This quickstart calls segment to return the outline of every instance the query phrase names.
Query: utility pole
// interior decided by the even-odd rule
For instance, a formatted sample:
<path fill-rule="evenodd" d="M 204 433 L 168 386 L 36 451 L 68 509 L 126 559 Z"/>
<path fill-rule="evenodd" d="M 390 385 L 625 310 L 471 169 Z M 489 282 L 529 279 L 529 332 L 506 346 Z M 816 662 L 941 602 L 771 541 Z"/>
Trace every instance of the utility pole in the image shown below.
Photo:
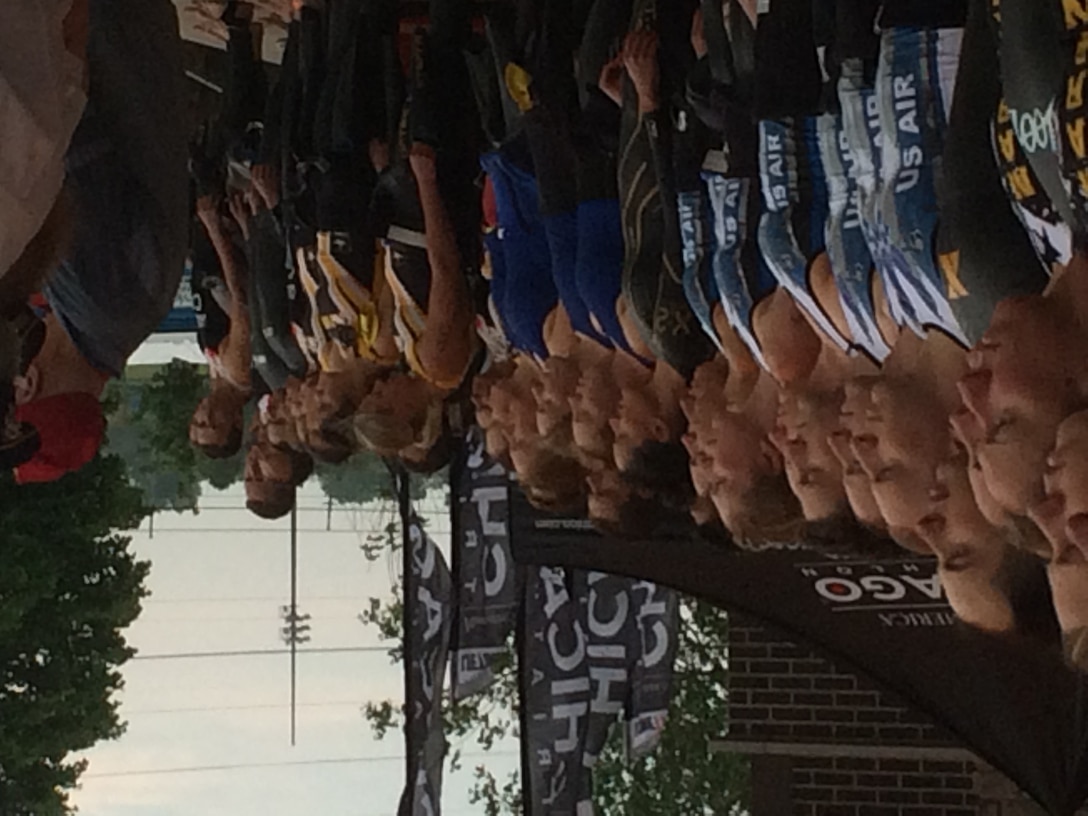
<path fill-rule="evenodd" d="M 291 581 L 289 605 L 281 607 L 280 611 L 285 623 L 281 631 L 281 638 L 290 648 L 290 690 L 291 745 L 295 746 L 296 738 L 297 647 L 310 641 L 310 614 L 300 615 L 298 611 L 297 550 L 297 511 L 292 507 L 291 516 L 290 551 L 290 567 Z"/>

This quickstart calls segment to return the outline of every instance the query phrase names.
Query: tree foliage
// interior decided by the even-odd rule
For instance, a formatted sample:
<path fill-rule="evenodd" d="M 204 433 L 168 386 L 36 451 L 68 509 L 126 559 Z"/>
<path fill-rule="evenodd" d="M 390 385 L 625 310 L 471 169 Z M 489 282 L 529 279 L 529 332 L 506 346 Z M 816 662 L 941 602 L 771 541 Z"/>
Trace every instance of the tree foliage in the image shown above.
<path fill-rule="evenodd" d="M 76 785 L 85 764 L 68 760 L 72 752 L 86 750 L 100 740 L 118 738 L 123 731 L 114 696 L 124 685 L 119 669 L 133 654 L 121 631 L 139 616 L 149 564 L 137 561 L 129 550 L 130 540 L 118 532 L 136 528 L 147 513 L 140 491 L 131 484 L 123 463 L 115 457 L 98 457 L 82 470 L 51 484 L 16 487 L 9 478 L 0 482 L 0 634 L 0 809 L 7 816 L 49 816 L 70 812 L 69 793 Z"/>
<path fill-rule="evenodd" d="M 364 504 L 374 501 L 394 502 L 396 498 L 395 489 L 389 470 L 382 458 L 372 453 L 364 451 L 355 454 L 343 463 L 333 465 L 315 461 L 315 474 L 325 495 L 338 504 Z M 412 499 L 422 500 L 430 490 L 445 488 L 448 484 L 448 473 L 444 470 L 425 477 L 414 477 L 411 481 Z"/>
<path fill-rule="evenodd" d="M 198 507 L 202 483 L 207 482 L 217 489 L 225 489 L 241 479 L 244 466 L 244 452 L 224 460 L 213 460 L 198 453 L 188 442 L 188 426 L 194 410 L 207 391 L 207 377 L 200 367 L 175 359 L 159 369 L 147 380 L 130 379 L 111 384 L 107 402 L 111 403 L 108 451 L 124 459 L 128 465 L 131 477 L 144 493 L 146 502 L 155 508 L 194 512 Z"/>
<path fill-rule="evenodd" d="M 597 811 L 604 814 L 681 813 L 696 816 L 734 816 L 743 813 L 749 787 L 747 763 L 742 757 L 710 752 L 708 740 L 725 731 L 728 718 L 728 620 L 725 612 L 701 601 L 683 598 L 673 697 L 666 727 L 658 751 L 631 764 L 627 762 L 622 728 L 616 726 L 594 770 L 594 798 Z M 452 772 L 461 766 L 463 746 L 472 745 L 485 753 L 506 738 L 519 738 L 516 654 L 512 636 L 494 684 L 485 692 L 461 702 L 453 702 L 447 690 L 443 704 L 445 735 L 450 744 L 449 767 Z M 499 780 L 484 763 L 475 767 L 471 803 L 482 806 L 484 816 L 521 816 L 521 782 L 517 773 Z M 372 598 L 369 606 L 359 617 L 364 624 L 376 628 L 381 639 L 390 643 L 389 657 L 395 665 L 403 659 L 402 603 L 396 586 L 393 602 Z M 379 740 L 403 726 L 402 707 L 391 701 L 366 704 L 362 713 Z"/>

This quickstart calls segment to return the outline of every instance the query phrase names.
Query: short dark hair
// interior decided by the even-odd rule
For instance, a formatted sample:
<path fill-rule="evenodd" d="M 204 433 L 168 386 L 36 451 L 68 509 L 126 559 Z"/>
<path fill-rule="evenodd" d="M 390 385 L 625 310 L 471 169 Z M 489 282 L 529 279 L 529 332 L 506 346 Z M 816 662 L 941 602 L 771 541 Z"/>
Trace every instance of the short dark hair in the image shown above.
<path fill-rule="evenodd" d="M 654 497 L 642 495 L 633 491 L 619 508 L 618 519 L 589 519 L 598 531 L 611 537 L 625 540 L 646 539 L 660 533 L 666 533 L 672 536 L 682 536 L 691 531 L 694 525 L 688 514 L 681 512 L 677 509 L 666 506 Z"/>
<path fill-rule="evenodd" d="M 799 547 L 801 534 L 805 523 L 799 500 L 793 492 L 784 473 L 771 473 L 761 476 L 743 497 L 745 509 L 742 517 L 732 521 L 736 529 L 726 524 L 739 549 L 758 552 L 767 550 Z"/>
<path fill-rule="evenodd" d="M 803 547 L 833 558 L 853 558 L 865 560 L 900 559 L 904 557 L 903 549 L 886 534 L 860 522 L 848 509 L 843 508 L 837 513 L 824 519 L 805 523 L 801 531 L 800 543 Z"/>
<path fill-rule="evenodd" d="M 273 520 L 282 518 L 289 514 L 296 504 L 295 486 L 281 483 L 268 483 L 276 485 L 276 489 L 270 492 L 270 494 L 260 499 L 247 499 L 246 506 L 248 510 L 262 519 Z"/>
<path fill-rule="evenodd" d="M 355 452 L 355 448 L 345 434 L 326 423 L 321 428 L 318 432 L 310 436 L 306 447 L 311 455 L 318 460 L 326 464 L 335 465 L 342 464 Z"/>
<path fill-rule="evenodd" d="M 527 498 L 534 507 L 547 512 L 560 513 L 584 513 L 588 496 L 585 481 L 585 470 L 575 458 L 544 449 L 539 451 L 528 472 L 517 474 L 519 482 Z"/>
<path fill-rule="evenodd" d="M 1037 643 L 1061 645 L 1061 633 L 1044 564 L 1038 557 L 1007 545 L 1004 558 L 995 580 L 995 588 L 999 589 L 1008 601 L 1013 613 L 1016 634 Z"/>
<path fill-rule="evenodd" d="M 652 495 L 658 505 L 674 510 L 687 510 L 696 497 L 691 475 L 689 455 L 683 445 L 677 442 L 663 442 L 651 440 L 643 443 L 634 450 L 628 468 L 621 473 L 623 480 L 636 492 Z"/>
<path fill-rule="evenodd" d="M 314 462 L 312 457 L 309 453 L 289 447 L 288 451 L 291 462 L 291 479 L 294 486 L 301 486 L 314 473 Z"/>
<path fill-rule="evenodd" d="M 451 459 L 451 448 L 447 435 L 443 434 L 427 452 L 426 456 L 419 460 L 412 460 L 403 458 L 399 460 L 405 469 L 410 472 L 421 475 L 432 475 L 448 465 Z"/>
<path fill-rule="evenodd" d="M 195 445 L 202 454 L 211 459 L 225 459 L 230 458 L 237 454 L 241 448 L 243 439 L 243 433 L 240 425 L 237 425 L 232 428 L 228 437 L 222 445 L 210 444 L 212 445 Z"/>

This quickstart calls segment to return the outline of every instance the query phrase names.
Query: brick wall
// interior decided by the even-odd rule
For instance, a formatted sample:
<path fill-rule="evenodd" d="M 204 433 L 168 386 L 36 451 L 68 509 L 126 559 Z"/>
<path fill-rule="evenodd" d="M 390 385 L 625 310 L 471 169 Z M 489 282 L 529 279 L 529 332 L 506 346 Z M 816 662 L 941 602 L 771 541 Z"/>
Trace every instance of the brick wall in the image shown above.
<path fill-rule="evenodd" d="M 907 707 L 905 703 L 861 677 L 839 669 L 805 649 L 778 638 L 759 626 L 736 616 L 730 616 L 730 738 L 758 741 L 804 741 L 834 744 L 855 743 L 880 745 L 955 746 L 954 740 L 926 718 Z"/>
<path fill-rule="evenodd" d="M 976 816 L 978 809 L 972 763 L 958 762 L 840 756 L 836 757 L 793 757 L 791 782 L 794 814 L 798 816 L 956 816 Z"/>
<path fill-rule="evenodd" d="M 795 816 L 981 816 L 974 763 L 958 752 L 954 738 L 895 696 L 881 690 L 865 678 L 845 670 L 739 616 L 730 617 L 730 718 L 727 738 L 736 750 L 768 751 L 767 743 L 788 744 L 788 760 L 780 756 L 753 756 L 754 772 L 762 761 L 773 766 L 775 775 L 752 773 L 767 786 L 789 787 L 789 807 Z M 787 811 L 779 804 L 772 813 L 753 812 L 752 816 L 780 816 Z"/>

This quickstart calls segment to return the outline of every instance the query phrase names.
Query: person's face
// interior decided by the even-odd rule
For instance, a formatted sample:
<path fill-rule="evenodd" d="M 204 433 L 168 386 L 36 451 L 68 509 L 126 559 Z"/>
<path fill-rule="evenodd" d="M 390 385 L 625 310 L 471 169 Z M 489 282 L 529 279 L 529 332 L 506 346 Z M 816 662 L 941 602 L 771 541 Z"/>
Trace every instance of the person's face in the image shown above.
<path fill-rule="evenodd" d="M 536 403 L 536 423 L 538 432 L 543 436 L 549 436 L 563 423 L 571 417 L 571 398 L 579 382 L 578 370 L 566 361 L 557 359 L 552 361 L 540 380 L 535 383 L 532 390 Z"/>
<path fill-rule="evenodd" d="M 684 434 L 682 441 L 689 455 L 689 464 L 693 485 L 697 496 L 702 497 L 708 496 L 715 478 L 712 466 L 712 460 L 703 441 L 708 438 L 709 431 L 701 433 L 693 429 L 689 429 L 688 433 Z"/>
<path fill-rule="evenodd" d="M 621 509 L 630 496 L 630 490 L 623 481 L 621 476 L 615 469 L 606 468 L 592 473 L 587 477 L 588 495 L 588 513 L 590 518 L 595 520 L 616 522 L 620 520 Z"/>
<path fill-rule="evenodd" d="M 630 467 L 635 451 L 647 441 L 668 441 L 668 429 L 660 414 L 657 402 L 646 389 L 627 389 L 621 392 L 617 414 L 609 423 L 614 436 L 613 447 L 613 458 L 621 472 Z"/>
<path fill-rule="evenodd" d="M 966 455 L 949 458 L 937 468 L 934 486 L 930 493 L 930 510 L 919 522 L 915 532 L 940 556 L 944 553 L 950 557 L 958 550 L 964 548 L 971 549 L 998 541 L 997 529 L 988 522 L 977 505 L 969 478 Z"/>
<path fill-rule="evenodd" d="M 849 505 L 855 516 L 859 521 L 872 527 L 879 528 L 884 526 L 883 520 L 872 490 L 870 479 L 853 452 L 851 445 L 851 435 L 846 429 L 841 427 L 828 437 L 829 447 L 839 462 L 843 478 L 843 485 Z"/>
<path fill-rule="evenodd" d="M 846 499 L 841 464 L 832 450 L 829 439 L 838 428 L 839 401 L 832 395 L 818 395 L 812 396 L 783 392 L 780 396 L 778 420 L 779 424 L 772 436 L 772 440 L 783 456 L 786 474 L 791 488 L 801 503 L 804 516 L 809 521 L 824 519 L 836 513 Z"/>
<path fill-rule="evenodd" d="M 289 418 L 282 415 L 269 417 L 265 424 L 265 429 L 269 442 L 275 446 L 296 448 L 300 446 L 301 442 L 294 422 Z"/>
<path fill-rule="evenodd" d="M 938 551 L 938 574 L 950 606 L 960 619 L 973 626 L 991 632 L 1009 632 L 1015 627 L 1015 618 L 1009 601 L 995 585 L 1004 556 L 1004 546 L 1000 541 L 990 538 L 990 544 L 976 542 L 976 546 L 963 545 L 943 551 Z"/>
<path fill-rule="evenodd" d="M 821 350 L 821 342 L 797 305 L 784 289 L 780 288 L 757 305 L 753 315 L 753 330 L 770 374 L 781 384 L 786 385 L 804 380 L 812 371 Z"/>
<path fill-rule="evenodd" d="M 472 391 L 476 422 L 484 431 L 488 430 L 495 422 L 494 414 L 490 398 L 492 387 L 492 382 L 478 378 L 473 382 Z"/>
<path fill-rule="evenodd" d="M 757 426 L 744 416 L 723 410 L 711 421 L 707 434 L 700 434 L 700 442 L 710 459 L 710 471 L 715 487 L 711 489 L 712 499 L 718 494 L 742 497 L 751 489 L 762 476 L 781 472 L 783 466 L 782 457 L 765 438 Z M 714 498 L 717 507 L 723 498 Z"/>
<path fill-rule="evenodd" d="M 376 381 L 370 392 L 360 405 L 360 409 L 368 413 L 396 415 L 409 419 L 423 412 L 428 407 L 431 396 L 427 391 L 424 383 L 413 376 L 398 373 Z"/>
<path fill-rule="evenodd" d="M 965 407 L 974 415 L 986 434 L 976 453 L 987 485 L 994 498 L 1009 512 L 1020 514 L 1041 495 L 1046 455 L 1052 445 L 1057 427 L 1075 403 L 1077 382 L 1073 373 L 1077 346 L 1064 322 L 1047 309 L 1046 301 L 1039 297 L 1011 298 L 998 305 L 989 330 L 968 356 L 969 371 L 958 384 Z"/>
<path fill-rule="evenodd" d="M 1088 558 L 1083 550 L 1073 543 L 1067 533 L 1065 519 L 1065 497 L 1055 492 L 1038 501 L 1029 508 L 1029 516 L 1044 534 L 1051 547 L 1051 555 L 1047 565 L 1048 580 L 1051 588 L 1053 604 L 1062 632 L 1069 633 L 1088 625 Z"/>
<path fill-rule="evenodd" d="M 288 453 L 270 445 L 262 444 L 255 444 L 249 450 L 246 458 L 244 472 L 244 480 L 248 498 L 252 498 L 249 493 L 252 485 L 255 489 L 264 483 L 273 483 L 282 484 L 291 482 L 293 476 L 291 459 Z"/>
<path fill-rule="evenodd" d="M 723 357 L 715 357 L 714 359 L 699 366 L 695 371 L 687 393 L 681 401 L 681 407 L 689 423 L 699 423 L 715 412 L 723 409 L 725 401 L 725 389 L 729 371 L 728 366 Z"/>
<path fill-rule="evenodd" d="M 893 461 L 911 459 L 926 467 L 934 468 L 947 453 L 949 445 L 949 430 L 947 414 L 937 399 L 909 379 L 881 378 L 874 382 L 871 391 L 871 403 L 866 417 L 870 430 L 878 436 L 878 449 L 884 460 Z"/>
<path fill-rule="evenodd" d="M 501 458 L 509 453 L 509 443 L 506 435 L 498 426 L 491 426 L 485 432 L 485 448 L 489 455 L 497 459 Z"/>
<path fill-rule="evenodd" d="M 242 415 L 240 407 L 226 404 L 225 401 L 217 399 L 214 394 L 203 398 L 195 410 L 189 426 L 189 437 L 192 444 L 202 447 L 226 446 L 233 431 L 242 424 Z"/>
<path fill-rule="evenodd" d="M 1060 502 L 1060 521 L 1070 542 L 1088 556 L 1088 411 L 1081 411 L 1065 419 L 1058 428 L 1054 449 L 1047 458 L 1044 484 L 1047 496 Z"/>
<path fill-rule="evenodd" d="M 978 456 L 978 451 L 985 438 L 985 432 L 980 422 L 968 409 L 962 407 L 949 418 L 953 436 L 966 450 L 968 462 L 967 472 L 976 504 L 989 524 L 998 528 L 1004 528 L 1008 523 L 1008 513 L 995 499 L 987 484 Z"/>
<path fill-rule="evenodd" d="M 860 415 L 856 414 L 850 419 L 855 431 L 851 441 L 851 449 L 870 479 L 874 498 L 886 526 L 913 530 L 928 511 L 930 491 L 934 489 L 937 467 L 947 454 L 951 443 L 947 420 L 934 405 L 922 405 L 927 399 L 912 400 L 912 390 L 907 383 L 880 378 L 871 384 L 867 406 Z"/>

